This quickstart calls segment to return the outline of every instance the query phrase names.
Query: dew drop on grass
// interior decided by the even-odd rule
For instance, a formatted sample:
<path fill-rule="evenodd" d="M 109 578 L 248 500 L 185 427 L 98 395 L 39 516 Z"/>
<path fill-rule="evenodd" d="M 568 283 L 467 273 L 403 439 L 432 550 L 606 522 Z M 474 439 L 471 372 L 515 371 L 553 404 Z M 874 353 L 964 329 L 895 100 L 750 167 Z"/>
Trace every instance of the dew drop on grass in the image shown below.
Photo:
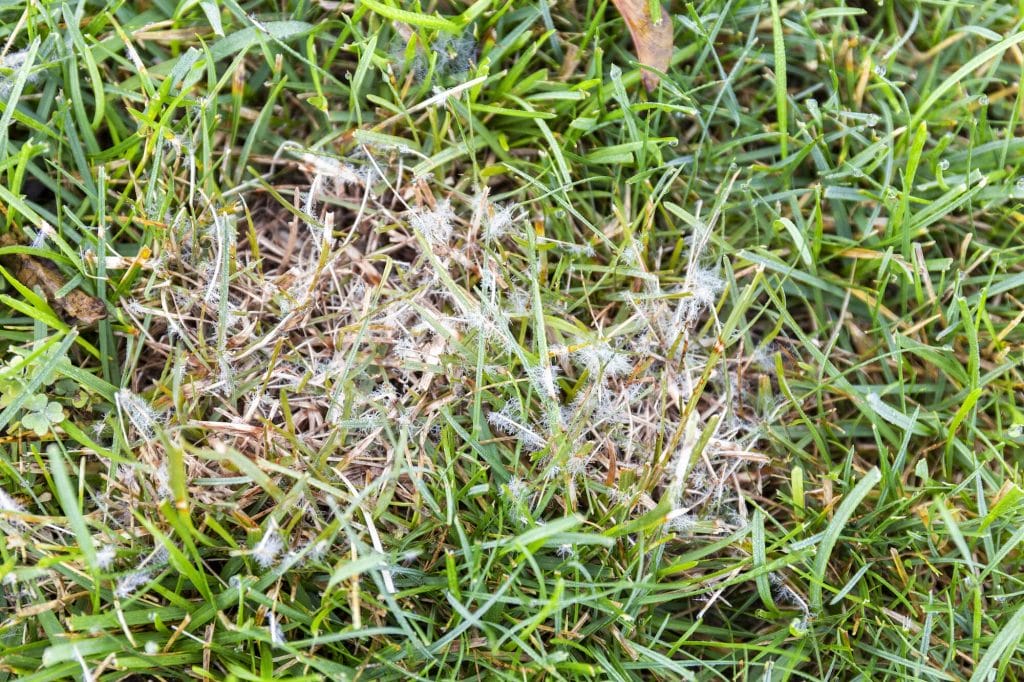
<path fill-rule="evenodd" d="M 948 159 L 941 159 L 938 164 L 939 170 L 944 171 L 948 170 L 950 166 L 950 163 Z"/>
<path fill-rule="evenodd" d="M 880 77 L 884 77 L 887 72 L 886 66 L 879 64 L 874 67 L 874 73 Z"/>

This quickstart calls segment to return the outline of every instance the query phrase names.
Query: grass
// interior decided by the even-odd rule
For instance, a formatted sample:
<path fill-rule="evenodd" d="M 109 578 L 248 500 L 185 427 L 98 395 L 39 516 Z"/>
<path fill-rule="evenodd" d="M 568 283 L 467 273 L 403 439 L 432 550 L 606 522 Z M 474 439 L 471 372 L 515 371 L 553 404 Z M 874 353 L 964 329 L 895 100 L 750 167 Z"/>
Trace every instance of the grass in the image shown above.
<path fill-rule="evenodd" d="M 0 333 L 6 360 L 0 372 L 0 680 L 146 679 L 1021 679 L 1024 668 L 1024 492 L 1024 339 L 1021 141 L 1024 4 L 1008 2 L 703 2 L 669 5 L 676 39 L 671 69 L 647 94 L 622 20 L 609 2 L 281 3 L 31 3 L 0 6 L 0 198 L 2 214 Z"/>

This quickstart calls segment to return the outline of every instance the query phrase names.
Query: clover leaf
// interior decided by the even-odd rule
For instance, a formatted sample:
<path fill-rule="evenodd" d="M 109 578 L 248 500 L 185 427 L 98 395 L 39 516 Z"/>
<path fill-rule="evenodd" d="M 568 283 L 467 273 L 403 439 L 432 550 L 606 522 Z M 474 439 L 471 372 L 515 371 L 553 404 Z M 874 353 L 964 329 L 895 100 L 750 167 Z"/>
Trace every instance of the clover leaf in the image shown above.
<path fill-rule="evenodd" d="M 0 380 L 0 408 L 4 408 L 14 403 L 23 391 L 25 387 L 23 382 L 16 378 L 8 378 L 10 379 Z"/>
<path fill-rule="evenodd" d="M 32 430 L 37 436 L 42 437 L 49 433 L 52 426 L 61 423 L 65 417 L 63 408 L 59 403 L 49 400 L 45 395 L 35 394 L 25 401 L 24 406 L 26 413 L 21 421 L 24 428 Z"/>

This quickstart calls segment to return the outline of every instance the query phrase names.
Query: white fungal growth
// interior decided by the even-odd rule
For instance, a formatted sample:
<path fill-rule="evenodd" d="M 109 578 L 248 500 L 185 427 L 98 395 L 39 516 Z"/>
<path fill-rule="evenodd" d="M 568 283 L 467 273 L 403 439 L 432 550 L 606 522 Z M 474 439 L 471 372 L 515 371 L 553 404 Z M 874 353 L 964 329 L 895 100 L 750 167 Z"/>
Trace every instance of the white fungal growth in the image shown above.
<path fill-rule="evenodd" d="M 97 551 L 96 560 L 97 567 L 103 570 L 109 570 L 113 564 L 116 557 L 116 549 L 111 545 L 102 545 L 100 549 Z"/>
<path fill-rule="evenodd" d="M 492 211 L 483 228 L 483 238 L 488 241 L 498 239 L 509 233 L 516 224 L 523 219 L 523 215 L 519 208 L 516 204 L 509 203 L 503 206 L 497 205 L 492 205 Z"/>
<path fill-rule="evenodd" d="M 207 304 L 212 306 L 216 305 L 227 292 L 227 277 L 231 255 L 230 246 L 235 243 L 235 234 L 234 225 L 232 221 L 220 215 L 217 210 L 210 207 L 213 220 L 212 230 L 217 249 L 215 262 L 210 264 L 207 271 L 207 277 L 208 286 L 204 299 Z"/>
<path fill-rule="evenodd" d="M 567 474 L 573 478 L 578 478 L 586 476 L 591 457 L 570 456 L 566 461 L 564 469 Z"/>
<path fill-rule="evenodd" d="M 582 347 L 575 351 L 573 356 L 588 369 L 592 376 L 610 378 L 631 374 L 633 367 L 628 356 L 614 349 L 608 343 L 600 342 Z"/>
<path fill-rule="evenodd" d="M 565 251 L 572 255 L 585 257 L 589 258 L 594 256 L 596 252 L 592 244 L 587 243 L 585 244 L 563 244 L 562 247 Z"/>
<path fill-rule="evenodd" d="M 53 237 L 56 233 L 53 227 L 44 221 L 40 225 L 38 230 L 31 242 L 31 248 L 42 248 L 46 245 L 47 241 Z"/>
<path fill-rule="evenodd" d="M 523 315 L 529 313 L 532 302 L 532 297 L 529 292 L 519 289 L 514 289 L 508 295 L 508 312 L 514 315 Z"/>
<path fill-rule="evenodd" d="M 268 611 L 267 614 L 268 628 L 270 633 L 271 641 L 274 645 L 279 646 L 283 645 L 285 641 L 281 627 L 276 615 L 273 611 Z"/>
<path fill-rule="evenodd" d="M 16 513 L 22 513 L 24 510 L 22 506 L 17 502 L 2 488 L 0 488 L 0 511 Z"/>
<path fill-rule="evenodd" d="M 16 71 L 24 65 L 28 54 L 28 49 L 8 53 L 0 58 L 0 67 Z"/>
<path fill-rule="evenodd" d="M 117 597 L 121 599 L 125 599 L 131 596 L 141 587 L 151 580 L 152 574 L 147 570 L 140 570 L 128 574 L 118 579 L 114 592 Z"/>
<path fill-rule="evenodd" d="M 155 549 L 151 555 L 143 562 L 143 565 L 162 566 L 168 563 L 170 554 L 168 548 L 162 545 Z"/>
<path fill-rule="evenodd" d="M 686 483 L 687 474 L 690 469 L 694 451 L 700 439 L 701 433 L 699 418 L 695 412 L 690 415 L 685 427 L 683 440 L 676 455 L 674 464 L 671 468 L 672 475 L 668 485 L 667 493 L 673 506 L 678 506 L 682 498 Z"/>
<path fill-rule="evenodd" d="M 692 535 L 697 525 L 697 520 L 692 514 L 681 514 L 673 518 L 669 521 L 667 526 L 669 530 L 676 532 L 683 536 Z"/>
<path fill-rule="evenodd" d="M 448 200 L 438 201 L 434 209 L 428 209 L 422 208 L 413 210 L 409 215 L 409 223 L 416 231 L 420 232 L 427 241 L 433 246 L 445 245 L 450 241 L 453 231 L 453 222 L 455 215 Z"/>
<path fill-rule="evenodd" d="M 464 315 L 457 320 L 469 328 L 476 330 L 488 340 L 498 345 L 504 352 L 522 357 L 522 350 L 519 346 L 517 340 L 508 329 L 509 319 L 504 310 L 497 306 L 492 305 L 486 301 L 480 301 L 479 308 L 464 307 Z"/>
<path fill-rule="evenodd" d="M 173 494 L 170 485 L 170 476 L 166 463 L 162 463 L 154 472 L 152 477 L 158 493 L 161 499 L 173 499 Z"/>
<path fill-rule="evenodd" d="M 362 184 L 366 181 L 354 168 L 333 158 L 311 153 L 304 153 L 299 156 L 307 169 L 314 175 L 308 192 L 303 203 L 303 212 L 311 218 L 315 219 L 315 212 L 318 200 L 325 192 L 331 191 L 336 192 L 345 185 Z"/>
<path fill-rule="evenodd" d="M 131 43 L 130 42 L 125 45 L 125 50 L 127 58 L 131 61 L 136 70 L 144 72 L 146 68 L 140 56 Z"/>
<path fill-rule="evenodd" d="M 315 177 L 334 182 L 335 186 L 361 183 L 362 179 L 353 167 L 330 157 L 311 153 L 305 153 L 299 158 L 310 167 Z"/>
<path fill-rule="evenodd" d="M 527 375 L 531 383 L 534 387 L 543 397 L 548 399 L 557 400 L 559 393 L 555 380 L 559 369 L 542 360 L 539 364 L 525 368 Z"/>
<path fill-rule="evenodd" d="M 272 517 L 263 536 L 253 549 L 252 554 L 258 564 L 264 569 L 270 568 L 275 562 L 283 547 L 283 543 L 279 533 L 277 523 Z"/>
<path fill-rule="evenodd" d="M 330 543 L 326 540 L 319 540 L 309 549 L 308 558 L 312 561 L 321 561 L 324 557 L 330 547 Z"/>
<path fill-rule="evenodd" d="M 768 577 L 772 588 L 774 600 L 781 605 L 792 605 L 802 612 L 802 617 L 793 620 L 791 627 L 804 632 L 808 629 L 812 615 L 809 607 L 806 601 L 794 590 L 786 584 L 784 579 L 778 573 L 771 573 Z"/>
<path fill-rule="evenodd" d="M 694 268 L 688 272 L 686 281 L 679 293 L 687 294 L 679 303 L 672 321 L 672 334 L 679 334 L 684 327 L 692 325 L 701 313 L 714 307 L 718 295 L 724 286 L 724 282 L 715 270 L 704 268 Z"/>
<path fill-rule="evenodd" d="M 488 413 L 487 419 L 492 428 L 500 432 L 517 438 L 527 450 L 539 450 L 546 446 L 545 439 L 525 425 L 518 422 L 509 414 L 507 407 L 501 411 Z"/>
<path fill-rule="evenodd" d="M 127 418 L 139 435 L 146 439 L 153 439 L 155 432 L 155 428 L 163 420 L 154 409 L 142 398 L 126 388 L 121 388 L 115 395 L 115 402 L 120 414 Z"/>
<path fill-rule="evenodd" d="M 25 50 L 15 51 L 0 57 L 0 68 L 8 69 L 15 73 L 25 68 L 29 50 Z M 5 76 L 0 73 L 0 97 L 6 98 L 9 94 L 13 85 L 14 78 Z M 26 82 L 31 83 L 38 80 L 39 75 L 37 72 L 28 74 Z"/>
<path fill-rule="evenodd" d="M 527 495 L 529 491 L 527 484 L 521 479 L 513 475 L 506 484 L 507 494 L 511 502 L 516 503 L 523 501 Z"/>

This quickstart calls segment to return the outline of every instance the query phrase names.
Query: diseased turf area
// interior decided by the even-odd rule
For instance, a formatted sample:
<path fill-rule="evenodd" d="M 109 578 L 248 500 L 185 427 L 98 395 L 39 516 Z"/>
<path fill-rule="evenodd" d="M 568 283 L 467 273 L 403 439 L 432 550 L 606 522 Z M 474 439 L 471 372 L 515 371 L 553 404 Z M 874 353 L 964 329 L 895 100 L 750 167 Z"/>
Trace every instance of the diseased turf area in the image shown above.
<path fill-rule="evenodd" d="M 1024 667 L 1024 361 L 1023 3 L 1016 2 L 667 2 L 675 38 L 670 69 L 648 93 L 624 19 L 610 2 L 322 2 L 61 3 L 0 3 L 0 501 L 0 680 L 689 679 L 1022 679 Z"/>

